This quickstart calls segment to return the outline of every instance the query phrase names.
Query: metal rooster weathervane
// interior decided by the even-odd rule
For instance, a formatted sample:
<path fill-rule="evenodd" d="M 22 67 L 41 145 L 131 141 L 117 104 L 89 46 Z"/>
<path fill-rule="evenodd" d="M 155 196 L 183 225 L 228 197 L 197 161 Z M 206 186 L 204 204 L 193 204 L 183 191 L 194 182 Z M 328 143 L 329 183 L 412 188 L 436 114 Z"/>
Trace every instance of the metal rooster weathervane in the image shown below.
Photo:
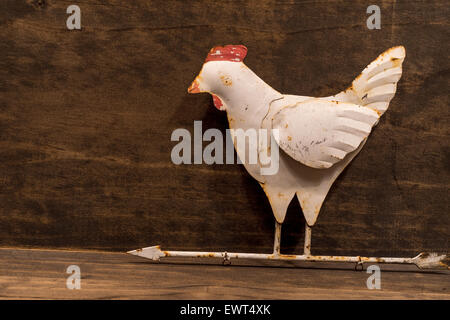
<path fill-rule="evenodd" d="M 245 65 L 243 61 L 247 53 L 247 47 L 240 45 L 228 45 L 211 49 L 199 74 L 188 89 L 189 93 L 210 93 L 217 108 L 227 112 L 230 129 L 255 130 L 264 129 L 270 132 L 277 130 L 276 144 L 283 152 L 279 153 L 277 174 L 261 175 L 261 163 L 250 164 L 243 161 L 244 166 L 251 176 L 259 182 L 268 198 L 275 218 L 274 252 L 269 254 L 249 253 L 171 251 L 162 251 L 158 245 L 131 251 L 127 253 L 158 261 L 162 257 L 206 257 L 223 258 L 224 263 L 230 263 L 230 259 L 235 258 L 309 261 L 352 262 L 362 266 L 363 263 L 381 263 L 414 264 L 420 268 L 449 267 L 443 262 L 448 256 L 431 253 L 422 253 L 413 258 L 342 256 L 316 256 L 311 254 L 311 231 L 317 219 L 323 202 L 332 184 L 345 168 L 362 149 L 371 131 L 388 107 L 396 92 L 397 83 L 402 76 L 402 64 L 405 58 L 405 50 L 403 46 L 394 47 L 386 51 L 366 67 L 347 89 L 333 96 L 320 98 L 281 94 L 267 84 Z M 305 219 L 304 255 L 284 255 L 280 253 L 281 227 L 286 214 L 287 208 L 294 196 L 298 197 Z M 235 143 L 235 149 L 240 159 L 246 159 L 246 148 Z M 258 145 L 259 156 L 265 151 Z"/>

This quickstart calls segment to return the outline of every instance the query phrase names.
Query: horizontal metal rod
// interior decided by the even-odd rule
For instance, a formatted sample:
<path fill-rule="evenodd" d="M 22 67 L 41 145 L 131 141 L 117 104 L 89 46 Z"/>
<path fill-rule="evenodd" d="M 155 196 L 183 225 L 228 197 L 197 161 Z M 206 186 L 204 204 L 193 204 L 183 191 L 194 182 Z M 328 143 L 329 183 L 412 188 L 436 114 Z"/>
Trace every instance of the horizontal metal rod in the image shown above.
<path fill-rule="evenodd" d="M 411 258 L 399 258 L 383 257 L 379 258 L 375 257 L 345 256 L 324 256 L 302 255 L 269 254 L 249 253 L 239 253 L 217 252 L 206 252 L 184 251 L 164 251 L 164 257 L 191 257 L 206 258 L 208 257 L 238 259 L 238 258 L 245 259 L 256 259 L 279 260 L 285 260 L 308 261 L 317 262 L 321 261 L 340 262 L 352 262 L 356 263 L 360 262 L 387 263 L 405 263 L 409 264 L 414 263 Z"/>
<path fill-rule="evenodd" d="M 376 263 L 389 263 L 414 264 L 413 258 L 372 257 L 350 256 L 328 256 L 302 255 L 269 254 L 253 253 L 241 253 L 219 252 L 184 251 L 166 251 L 160 250 L 159 246 L 154 246 L 127 252 L 127 253 L 154 260 L 158 260 L 163 257 L 182 257 L 205 258 L 239 259 L 252 259 L 275 260 L 287 260 L 321 262 L 319 261 L 338 262 L 342 262 L 365 263 L 369 262 Z"/>

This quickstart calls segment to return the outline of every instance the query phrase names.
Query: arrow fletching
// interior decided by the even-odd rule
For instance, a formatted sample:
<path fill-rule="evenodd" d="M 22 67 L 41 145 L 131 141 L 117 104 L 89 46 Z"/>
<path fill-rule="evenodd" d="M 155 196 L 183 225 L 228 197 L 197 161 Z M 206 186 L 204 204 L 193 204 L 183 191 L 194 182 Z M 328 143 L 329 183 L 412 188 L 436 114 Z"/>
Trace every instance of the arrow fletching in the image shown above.
<path fill-rule="evenodd" d="M 422 252 L 424 253 L 420 253 L 417 257 L 412 258 L 412 262 L 417 265 L 420 269 L 424 269 L 439 268 L 450 269 L 447 261 L 449 257 L 445 253 L 444 255 L 440 255 L 436 253 L 430 253 Z"/>

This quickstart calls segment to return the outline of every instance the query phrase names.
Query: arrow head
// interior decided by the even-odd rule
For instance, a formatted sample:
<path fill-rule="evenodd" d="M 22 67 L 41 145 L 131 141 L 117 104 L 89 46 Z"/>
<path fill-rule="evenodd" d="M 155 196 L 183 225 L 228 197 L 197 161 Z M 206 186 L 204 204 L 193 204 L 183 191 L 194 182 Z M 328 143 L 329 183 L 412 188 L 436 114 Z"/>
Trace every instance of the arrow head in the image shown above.
<path fill-rule="evenodd" d="M 129 254 L 134 255 L 149 259 L 156 261 L 159 261 L 161 257 L 165 256 L 164 252 L 162 252 L 159 245 L 155 246 L 149 247 L 128 251 L 127 254 Z"/>
<path fill-rule="evenodd" d="M 439 255 L 436 253 L 427 253 L 425 252 L 421 253 L 412 259 L 412 262 L 416 264 L 420 269 L 441 268 L 450 269 L 447 261 L 449 257 L 445 254 L 443 255 Z"/>

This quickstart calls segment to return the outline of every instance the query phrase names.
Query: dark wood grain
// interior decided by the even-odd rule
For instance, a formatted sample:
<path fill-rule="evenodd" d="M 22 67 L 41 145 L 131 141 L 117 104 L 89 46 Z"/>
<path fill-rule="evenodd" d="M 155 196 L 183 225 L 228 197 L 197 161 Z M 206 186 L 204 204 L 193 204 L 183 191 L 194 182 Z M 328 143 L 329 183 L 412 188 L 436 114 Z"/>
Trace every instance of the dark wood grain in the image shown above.
<path fill-rule="evenodd" d="M 233 261 L 234 266 L 222 266 L 219 260 L 201 262 L 183 259 L 165 263 L 153 263 L 140 258 L 119 253 L 76 251 L 64 251 L 0 249 L 0 299 L 446 299 L 450 299 L 450 271 L 420 272 L 413 266 L 381 266 L 381 290 L 369 290 L 366 284 L 369 274 L 364 271 L 353 271 L 353 264 L 316 264 L 268 261 L 252 267 L 246 260 Z M 70 290 L 66 288 L 67 268 L 70 264 L 79 266 L 81 274 L 81 290 Z"/>
<path fill-rule="evenodd" d="M 360 154 L 333 186 L 313 231 L 312 249 L 315 254 L 394 255 L 414 255 L 421 251 L 449 252 L 449 201 L 450 161 L 449 128 L 449 9 L 447 1 L 381 1 L 382 30 L 367 30 L 366 23 L 368 1 L 185 1 L 108 1 L 92 0 L 76 1 L 82 12 L 82 31 L 66 30 L 66 9 L 73 1 L 2 0 L 0 4 L 0 205 L 0 246 L 86 248 L 125 250 L 159 243 L 168 249 L 193 249 L 264 252 L 272 250 L 273 218 L 267 199 L 257 183 L 239 165 L 173 165 L 169 154 L 175 143 L 169 140 L 175 128 L 186 128 L 193 133 L 193 120 L 202 120 L 204 129 L 219 128 L 223 133 L 227 127 L 225 114 L 214 109 L 209 95 L 187 95 L 186 89 L 200 69 L 207 51 L 216 44 L 244 44 L 250 49 L 245 63 L 268 83 L 283 93 L 318 96 L 335 94 L 348 86 L 356 75 L 381 52 L 395 45 L 405 45 L 407 52 L 403 74 L 395 98 Z M 304 223 L 298 203 L 292 202 L 283 228 L 282 249 L 286 252 L 302 252 Z"/>

